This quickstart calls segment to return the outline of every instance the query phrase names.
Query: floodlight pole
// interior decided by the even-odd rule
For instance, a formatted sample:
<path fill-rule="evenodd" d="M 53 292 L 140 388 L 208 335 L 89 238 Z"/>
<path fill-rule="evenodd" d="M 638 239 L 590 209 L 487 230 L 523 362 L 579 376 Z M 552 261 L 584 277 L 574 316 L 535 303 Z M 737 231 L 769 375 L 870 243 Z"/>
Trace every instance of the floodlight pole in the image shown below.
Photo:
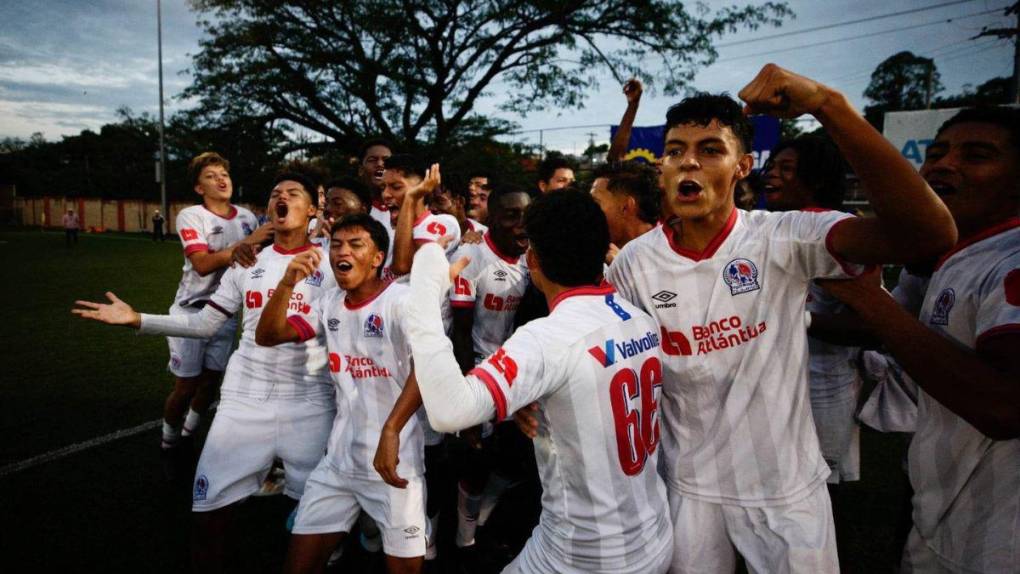
<path fill-rule="evenodd" d="M 159 170 L 160 198 L 161 212 L 169 223 L 170 214 L 167 210 L 166 189 L 165 151 L 164 136 L 164 98 L 163 75 L 162 48 L 161 5 L 161 0 L 157 0 L 157 19 L 159 91 Z"/>

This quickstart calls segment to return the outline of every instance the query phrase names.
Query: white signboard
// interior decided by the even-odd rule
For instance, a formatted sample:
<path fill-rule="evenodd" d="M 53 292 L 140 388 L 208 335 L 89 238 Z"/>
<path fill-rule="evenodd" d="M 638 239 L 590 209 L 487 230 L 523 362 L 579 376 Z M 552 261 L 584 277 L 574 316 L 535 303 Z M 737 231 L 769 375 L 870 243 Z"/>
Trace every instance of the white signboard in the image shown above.
<path fill-rule="evenodd" d="M 960 108 L 947 109 L 891 112 L 886 113 L 884 121 L 884 135 L 916 168 L 920 168 L 925 156 L 926 149 L 933 141 L 939 126 L 958 112 Z"/>

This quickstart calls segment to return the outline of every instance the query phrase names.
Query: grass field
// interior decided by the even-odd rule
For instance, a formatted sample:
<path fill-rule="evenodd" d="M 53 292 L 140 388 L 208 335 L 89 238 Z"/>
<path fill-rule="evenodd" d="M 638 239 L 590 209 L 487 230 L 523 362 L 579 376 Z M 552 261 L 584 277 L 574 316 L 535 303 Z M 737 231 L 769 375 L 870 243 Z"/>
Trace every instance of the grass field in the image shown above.
<path fill-rule="evenodd" d="M 164 312 L 171 302 L 180 274 L 181 259 L 179 243 L 155 244 L 139 235 L 82 235 L 77 248 L 65 249 L 62 233 L 0 229 L 0 254 L 4 271 L 0 294 L 10 304 L 0 309 L 0 356 L 4 357 L 0 377 L 0 468 L 69 445 L 158 419 L 172 380 L 165 370 L 167 352 L 164 338 L 136 336 L 132 331 L 85 322 L 69 313 L 75 298 L 99 300 L 109 289 L 141 311 Z M 0 572 L 188 572 L 189 492 L 169 489 L 163 481 L 157 450 L 159 431 L 154 429 L 0 477 Z M 863 434 L 862 482 L 845 485 L 838 498 L 841 561 L 844 572 L 889 573 L 896 561 L 896 519 L 906 495 L 900 466 L 907 442 L 903 435 L 883 435 L 865 430 Z M 238 515 L 234 572 L 279 572 L 286 541 L 283 523 L 291 506 L 281 497 L 255 499 L 243 505 Z M 349 572 L 374 570 L 360 562 L 347 562 Z M 521 503 L 509 500 L 492 520 L 499 523 L 500 513 Z"/>

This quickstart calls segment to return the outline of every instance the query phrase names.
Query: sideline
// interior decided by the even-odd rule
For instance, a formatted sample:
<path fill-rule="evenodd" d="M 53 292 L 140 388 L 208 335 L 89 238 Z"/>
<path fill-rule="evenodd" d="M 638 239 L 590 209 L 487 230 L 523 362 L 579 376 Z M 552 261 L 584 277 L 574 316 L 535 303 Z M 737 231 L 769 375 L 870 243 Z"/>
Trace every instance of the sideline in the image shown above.
<path fill-rule="evenodd" d="M 69 456 L 82 451 L 157 428 L 161 427 L 162 419 L 157 419 L 129 428 L 120 430 L 85 441 L 77 443 L 41 454 L 27 459 L 0 467 L 0 478 Z"/>

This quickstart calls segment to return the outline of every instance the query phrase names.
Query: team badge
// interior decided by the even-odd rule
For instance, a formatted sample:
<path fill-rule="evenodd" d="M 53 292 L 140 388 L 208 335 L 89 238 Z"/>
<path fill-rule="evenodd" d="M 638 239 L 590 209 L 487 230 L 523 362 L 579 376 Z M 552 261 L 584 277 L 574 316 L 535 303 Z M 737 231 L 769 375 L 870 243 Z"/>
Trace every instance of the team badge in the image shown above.
<path fill-rule="evenodd" d="M 955 303 L 955 291 L 951 288 L 946 288 L 940 293 L 936 299 L 931 313 L 930 322 L 932 324 L 945 326 L 949 324 L 949 314 Z"/>
<path fill-rule="evenodd" d="M 307 278 L 306 277 L 305 283 L 312 286 L 320 287 L 323 279 L 323 273 L 317 269 Z"/>
<path fill-rule="evenodd" d="M 206 500 L 209 486 L 208 480 L 205 475 L 200 475 L 196 477 L 194 485 L 193 500 L 196 501 Z"/>
<path fill-rule="evenodd" d="M 383 337 L 384 325 L 382 317 L 376 314 L 371 314 L 366 320 L 364 326 L 364 337 Z"/>
<path fill-rule="evenodd" d="M 735 295 L 761 289 L 758 280 L 758 271 L 756 267 L 749 259 L 739 258 L 731 261 L 723 268 L 723 279 L 730 289 L 731 295 Z"/>
<path fill-rule="evenodd" d="M 339 330 L 340 319 L 332 318 L 327 321 L 327 326 L 329 331 L 333 331 L 334 332 Z"/>
<path fill-rule="evenodd" d="M 252 227 L 246 222 L 242 222 L 242 229 L 244 234 L 246 235 L 250 235 L 253 231 Z"/>

